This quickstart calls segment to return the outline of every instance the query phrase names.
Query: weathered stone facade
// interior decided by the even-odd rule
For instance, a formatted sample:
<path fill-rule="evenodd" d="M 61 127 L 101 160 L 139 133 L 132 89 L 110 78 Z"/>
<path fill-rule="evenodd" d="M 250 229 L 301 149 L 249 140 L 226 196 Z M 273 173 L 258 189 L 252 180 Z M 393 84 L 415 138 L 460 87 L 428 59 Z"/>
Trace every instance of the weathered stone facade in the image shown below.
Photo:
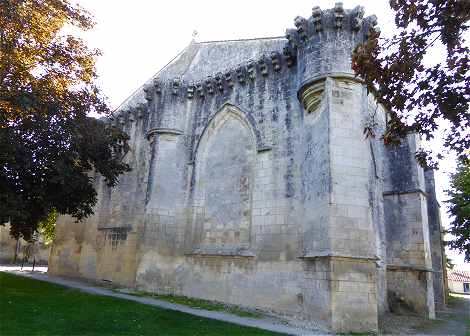
<path fill-rule="evenodd" d="M 49 265 L 51 273 L 97 279 L 103 279 L 153 292 L 183 295 L 266 309 L 317 320 L 335 331 L 376 331 L 379 316 L 400 303 L 417 312 L 432 317 L 434 313 L 434 293 L 442 293 L 442 280 L 442 257 L 438 206 L 429 197 L 432 192 L 431 174 L 425 174 L 414 159 L 417 138 L 411 135 L 399 148 L 385 149 L 379 138 L 366 138 L 363 133 L 365 125 L 374 125 L 378 134 L 386 127 L 387 115 L 351 71 L 351 52 L 376 26 L 375 16 L 365 18 L 362 7 L 346 10 L 338 3 L 336 8 L 322 11 L 317 6 L 309 19 L 297 17 L 286 38 L 278 38 L 192 43 L 175 59 L 122 105 L 111 122 L 121 126 L 130 136 L 130 151 L 123 157 L 133 168 L 112 191 L 99 175 L 95 176 L 99 197 L 94 216 L 81 225 L 66 217 L 60 219 Z"/>

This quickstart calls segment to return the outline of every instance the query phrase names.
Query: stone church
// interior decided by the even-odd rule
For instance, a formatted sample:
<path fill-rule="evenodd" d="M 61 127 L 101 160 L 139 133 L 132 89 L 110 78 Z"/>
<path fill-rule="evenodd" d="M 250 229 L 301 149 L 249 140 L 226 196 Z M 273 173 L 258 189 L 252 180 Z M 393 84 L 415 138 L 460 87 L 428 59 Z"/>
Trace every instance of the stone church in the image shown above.
<path fill-rule="evenodd" d="M 364 137 L 365 125 L 373 125 L 378 136 L 386 128 L 387 114 L 351 70 L 351 52 L 377 27 L 376 16 L 364 17 L 364 8 L 346 9 L 339 3 L 332 9 L 313 8 L 310 18 L 297 17 L 285 37 L 203 42 L 192 42 L 172 61 L 124 102 L 109 121 L 128 132 L 130 148 L 122 157 L 134 169 L 121 177 L 119 185 L 111 190 L 100 175 L 93 176 L 99 199 L 93 216 L 81 223 L 64 216 L 57 222 L 57 237 L 50 255 L 49 272 L 53 274 L 108 281 L 150 292 L 189 296 L 266 310 L 317 321 L 333 331 L 377 331 L 379 318 L 386 312 L 403 308 L 433 318 L 436 305 L 444 304 L 443 261 L 439 208 L 435 195 L 433 171 L 423 171 L 414 157 L 420 139 L 412 134 L 398 147 L 384 147 L 380 137 Z"/>

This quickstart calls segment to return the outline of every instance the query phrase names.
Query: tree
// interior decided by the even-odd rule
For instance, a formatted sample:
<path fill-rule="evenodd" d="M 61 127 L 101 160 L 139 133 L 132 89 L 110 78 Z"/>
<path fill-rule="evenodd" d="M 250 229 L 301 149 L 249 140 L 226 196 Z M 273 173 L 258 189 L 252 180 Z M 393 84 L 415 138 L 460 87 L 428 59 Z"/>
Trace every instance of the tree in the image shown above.
<path fill-rule="evenodd" d="M 48 245 L 53 242 L 54 239 L 56 235 L 55 234 L 55 225 L 57 220 L 58 214 L 55 208 L 48 215 L 45 219 L 41 220 L 38 224 L 37 231 L 38 233 L 44 240 L 45 245 Z"/>
<path fill-rule="evenodd" d="M 470 158 L 465 159 L 460 162 L 455 173 L 451 177 L 451 189 L 446 191 L 449 197 L 449 198 L 446 202 L 448 205 L 448 211 L 452 218 L 452 222 L 448 231 L 454 238 L 447 243 L 452 249 L 456 249 L 465 254 L 465 260 L 470 263 Z"/>
<path fill-rule="evenodd" d="M 353 56 L 353 68 L 357 75 L 361 76 L 370 91 L 375 93 L 377 99 L 389 112 L 389 121 L 385 132 L 382 137 L 385 144 L 398 144 L 409 132 L 415 132 L 428 140 L 436 136 L 442 136 L 444 145 L 447 149 L 454 150 L 462 160 L 465 156 L 464 151 L 470 147 L 470 119 L 469 104 L 470 90 L 469 49 L 463 37 L 469 27 L 468 22 L 470 18 L 470 0 L 390 0 L 390 6 L 395 12 L 395 21 L 398 31 L 392 38 L 382 39 L 379 32 L 372 31 L 370 36 L 364 43 L 357 46 Z M 416 154 L 418 160 L 423 166 L 436 167 L 436 158 L 440 159 L 443 155 L 421 149 Z M 433 62 L 428 53 L 440 44 L 445 52 L 445 57 L 438 58 Z M 436 132 L 440 123 L 448 125 L 448 129 Z"/>
<path fill-rule="evenodd" d="M 96 83 L 95 60 L 100 51 L 88 49 L 81 39 L 63 33 L 64 27 L 85 30 L 90 29 L 94 24 L 89 13 L 77 6 L 72 5 L 66 0 L 1 0 L 0 6 L 0 223 L 10 222 L 12 236 L 30 239 L 40 223 L 50 223 L 55 213 L 71 215 L 80 220 L 92 214 L 96 199 L 96 192 L 93 186 L 92 172 L 100 173 L 111 187 L 118 182 L 119 175 L 129 170 L 128 166 L 122 162 L 120 153 L 125 150 L 127 135 L 108 123 L 88 116 L 89 114 L 108 115 L 110 111 Z"/>

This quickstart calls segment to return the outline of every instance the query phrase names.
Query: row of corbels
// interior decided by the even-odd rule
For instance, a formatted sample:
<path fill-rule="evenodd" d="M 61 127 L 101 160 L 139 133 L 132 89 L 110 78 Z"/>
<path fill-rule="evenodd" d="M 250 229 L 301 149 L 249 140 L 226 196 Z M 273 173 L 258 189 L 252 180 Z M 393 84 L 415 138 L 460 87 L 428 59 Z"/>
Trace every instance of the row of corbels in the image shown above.
<path fill-rule="evenodd" d="M 119 111 L 118 114 L 112 116 L 109 120 L 115 125 L 121 127 L 127 123 L 128 122 L 133 122 L 144 117 L 148 110 L 148 108 L 147 104 L 142 103 L 133 108 L 130 108 Z"/>
<path fill-rule="evenodd" d="M 243 85 L 250 81 L 254 81 L 258 74 L 264 77 L 268 77 L 270 69 L 275 72 L 280 72 L 284 63 L 289 68 L 294 66 L 296 62 L 296 51 L 287 44 L 282 53 L 277 52 L 273 52 L 268 56 L 264 56 L 258 61 L 250 61 L 224 73 L 218 73 L 214 76 L 209 76 L 203 81 L 187 84 L 177 77 L 168 82 L 160 82 L 157 77 L 150 83 L 145 85 L 143 89 L 145 94 L 145 98 L 148 102 L 154 99 L 155 95 L 161 95 L 165 87 L 169 87 L 171 94 L 176 96 L 185 91 L 187 99 L 192 99 L 196 96 L 201 97 L 208 95 L 213 95 L 217 92 L 222 92 L 228 89 L 232 89 L 237 82 Z M 133 122 L 138 119 L 142 119 L 148 109 L 148 105 L 142 103 L 133 108 L 121 110 L 114 116 L 110 118 L 110 121 L 119 126 L 125 125 L 128 121 Z"/>
<path fill-rule="evenodd" d="M 282 55 L 278 52 L 272 52 L 269 57 L 264 56 L 258 61 L 250 61 L 224 73 L 218 73 L 214 76 L 209 76 L 203 81 L 188 84 L 183 82 L 180 78 L 175 78 L 169 82 L 160 82 L 157 77 L 150 83 L 145 85 L 143 89 L 145 94 L 145 98 L 148 102 L 154 99 L 155 95 L 161 95 L 165 87 L 169 87 L 171 94 L 176 96 L 185 91 L 187 99 L 191 99 L 196 96 L 201 97 L 208 95 L 213 95 L 217 92 L 222 92 L 228 89 L 232 89 L 237 82 L 243 85 L 250 81 L 254 81 L 258 74 L 264 77 L 268 77 L 270 68 L 275 72 L 280 72 L 284 63 L 289 68 L 294 66 L 296 62 L 296 52 L 288 44 L 283 50 Z M 133 108 L 121 110 L 109 120 L 118 126 L 122 126 L 128 122 L 133 122 L 138 119 L 142 119 L 148 109 L 148 105 L 142 103 Z"/>
<path fill-rule="evenodd" d="M 377 17 L 374 15 L 364 18 L 365 11 L 363 6 L 358 6 L 352 10 L 347 12 L 345 10 L 342 3 L 336 3 L 334 8 L 331 10 L 323 11 L 317 6 L 312 9 L 312 16 L 308 19 L 298 16 L 294 19 L 294 23 L 297 29 L 288 29 L 286 32 L 286 37 L 292 47 L 300 47 L 312 36 L 330 28 L 337 30 L 347 30 L 350 26 L 350 30 L 356 32 L 360 31 L 364 26 L 365 30 L 365 38 L 369 37 L 372 32 L 380 33 L 380 30 L 377 26 Z"/>
<path fill-rule="evenodd" d="M 289 68 L 293 67 L 296 62 L 296 51 L 288 45 L 283 50 L 282 54 L 278 52 L 273 52 L 268 56 L 264 56 L 257 61 L 251 60 L 246 63 L 239 66 L 224 73 L 219 72 L 213 76 L 209 76 L 204 80 L 193 83 L 185 83 L 179 78 L 175 78 L 170 81 L 170 90 L 172 95 L 178 95 L 182 92 L 185 92 L 187 98 L 192 99 L 195 97 L 203 97 L 207 95 L 213 95 L 217 92 L 222 92 L 233 88 L 237 82 L 243 85 L 250 81 L 254 81 L 257 76 L 268 77 L 271 68 L 275 72 L 280 72 L 284 63 Z M 153 82 L 144 86 L 145 98 L 149 101 L 154 99 L 155 95 L 161 95 L 162 93 L 164 84 L 156 79 Z"/>

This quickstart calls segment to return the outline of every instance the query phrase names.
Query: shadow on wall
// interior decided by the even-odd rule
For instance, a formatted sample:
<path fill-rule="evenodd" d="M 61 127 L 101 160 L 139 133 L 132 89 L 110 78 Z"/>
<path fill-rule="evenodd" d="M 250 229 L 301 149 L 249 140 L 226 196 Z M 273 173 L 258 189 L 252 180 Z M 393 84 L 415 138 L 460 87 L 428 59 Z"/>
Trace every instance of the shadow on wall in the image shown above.
<path fill-rule="evenodd" d="M 416 313 L 416 310 L 412 304 L 412 303 L 408 302 L 404 297 L 393 291 L 388 291 L 387 295 L 389 308 L 391 313 L 399 314 Z"/>

